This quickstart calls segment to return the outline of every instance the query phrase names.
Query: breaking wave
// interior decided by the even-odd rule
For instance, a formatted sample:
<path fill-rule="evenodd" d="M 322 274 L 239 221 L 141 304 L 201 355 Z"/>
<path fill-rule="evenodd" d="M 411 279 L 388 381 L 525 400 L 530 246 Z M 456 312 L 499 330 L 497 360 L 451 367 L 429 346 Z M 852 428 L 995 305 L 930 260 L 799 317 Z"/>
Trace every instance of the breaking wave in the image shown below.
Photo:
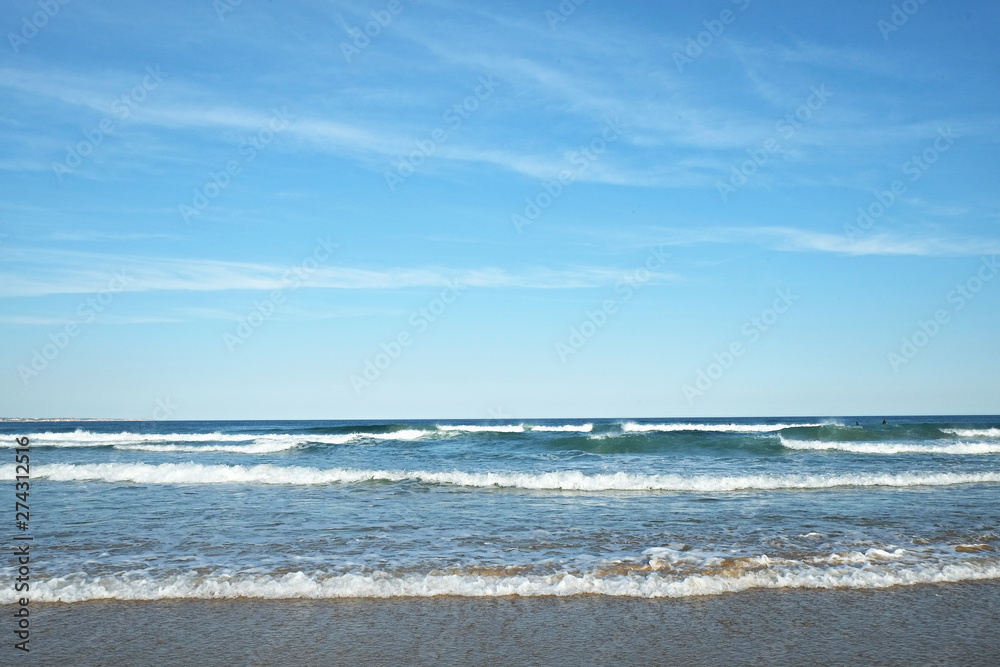
<path fill-rule="evenodd" d="M 267 434 L 263 435 L 211 433 L 205 434 L 148 434 L 124 432 L 118 433 L 97 433 L 79 430 L 69 433 L 37 433 L 28 435 L 32 447 L 111 447 L 116 449 L 138 451 L 204 453 L 216 452 L 258 454 L 273 453 L 314 444 L 340 445 L 363 442 L 367 440 L 414 440 L 425 437 L 434 432 L 420 429 L 406 429 L 387 433 L 369 432 L 358 432 L 339 434 Z"/>
<path fill-rule="evenodd" d="M 941 429 L 942 432 L 966 438 L 1000 438 L 1000 428 L 974 429 L 949 429 Z"/>
<path fill-rule="evenodd" d="M 129 573 L 105 576 L 90 576 L 80 573 L 32 582 L 32 601 L 70 603 L 102 599 L 150 601 L 187 598 L 204 599 L 295 599 L 430 597 L 447 595 L 468 597 L 601 595 L 640 598 L 682 597 L 725 594 L 753 589 L 877 589 L 903 585 L 995 579 L 1000 578 L 1000 563 L 995 559 L 969 559 L 963 562 L 937 562 L 903 565 L 895 562 L 891 553 L 885 557 L 835 558 L 806 561 L 773 560 L 763 556 L 731 560 L 742 562 L 709 573 L 675 576 L 654 556 L 644 571 L 605 575 L 598 572 L 561 572 L 545 575 L 491 574 L 474 573 L 438 574 L 412 573 L 394 574 L 385 572 L 332 574 L 295 572 L 280 574 L 184 574 L 150 577 Z M 16 594 L 7 582 L 0 591 L 0 604 L 14 603 Z"/>
<path fill-rule="evenodd" d="M 565 491 L 661 491 L 710 493 L 731 491 L 828 489 L 839 487 L 893 487 L 938 486 L 1000 482 L 1000 472 L 956 473 L 927 473 L 811 475 L 795 474 L 771 475 L 665 475 L 626 473 L 585 473 L 578 471 L 545 472 L 541 473 L 379 470 L 343 468 L 324 469 L 266 464 L 249 466 L 239 465 L 211 465 L 192 463 L 103 463 L 99 464 L 43 464 L 33 470 L 34 476 L 55 481 L 94 481 L 114 483 L 167 484 L 250 484 L 273 485 L 321 485 L 368 482 L 406 482 L 467 487 Z M 9 477 L 14 474 L 14 464 L 3 464 L 0 471 Z"/>
<path fill-rule="evenodd" d="M 521 433 L 525 432 L 524 425 L 497 425 L 493 426 L 475 425 L 437 425 L 438 430 L 446 432 L 467 432 L 471 433 L 482 432 L 513 433 Z"/>
<path fill-rule="evenodd" d="M 994 443 L 977 442 L 969 443 L 939 444 L 898 443 L 889 442 L 862 442 L 806 441 L 791 439 L 779 436 L 784 447 L 796 450 L 836 450 L 854 453 L 877 454 L 891 455 L 905 453 L 971 455 L 995 454 L 1000 453 L 1000 442 Z"/>
<path fill-rule="evenodd" d="M 621 425 L 624 432 L 665 432 L 688 431 L 728 432 L 737 433 L 762 433 L 773 432 L 791 428 L 814 427 L 828 425 L 815 423 L 803 424 L 715 424 L 681 423 L 643 424 L 632 422 L 627 422 Z"/>
<path fill-rule="evenodd" d="M 588 433 L 592 431 L 594 426 L 591 422 L 586 424 L 578 425 L 548 426 L 540 425 L 531 425 L 531 431 L 552 432 L 573 432 Z"/>

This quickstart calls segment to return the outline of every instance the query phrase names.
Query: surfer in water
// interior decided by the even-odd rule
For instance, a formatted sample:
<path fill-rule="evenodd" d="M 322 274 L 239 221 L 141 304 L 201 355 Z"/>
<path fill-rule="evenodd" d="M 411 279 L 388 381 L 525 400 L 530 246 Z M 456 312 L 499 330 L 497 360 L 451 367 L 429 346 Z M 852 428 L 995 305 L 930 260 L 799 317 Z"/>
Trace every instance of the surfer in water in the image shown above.
<path fill-rule="evenodd" d="M 887 421 L 884 419 L 882 423 L 882 425 L 887 425 Z"/>

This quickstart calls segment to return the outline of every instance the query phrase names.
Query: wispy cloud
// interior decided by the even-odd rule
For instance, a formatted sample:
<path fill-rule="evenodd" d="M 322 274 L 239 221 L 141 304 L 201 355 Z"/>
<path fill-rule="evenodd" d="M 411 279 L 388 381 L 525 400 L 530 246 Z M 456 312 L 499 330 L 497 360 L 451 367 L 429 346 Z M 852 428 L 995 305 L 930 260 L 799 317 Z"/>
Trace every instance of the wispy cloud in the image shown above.
<path fill-rule="evenodd" d="M 848 255 L 901 255 L 931 257 L 936 256 L 967 256 L 1000 253 L 1000 240 L 992 239 L 930 237 L 903 237 L 897 234 L 874 234 L 853 240 L 842 234 L 823 233 L 782 227 L 760 227 L 745 231 L 748 236 L 757 238 L 759 242 L 780 251 L 801 252 L 823 252 Z"/>
<path fill-rule="evenodd" d="M 458 133 L 437 149 L 425 169 L 445 169 L 477 164 L 535 179 L 548 179 L 565 167 L 566 154 L 593 137 L 603 117 L 619 116 L 630 128 L 617 147 L 576 181 L 643 187 L 712 187 L 744 150 L 774 133 L 775 123 L 804 102 L 811 87 L 843 75 L 864 76 L 865 89 L 855 93 L 835 86 L 836 102 L 781 152 L 786 161 L 773 161 L 768 169 L 782 169 L 783 183 L 802 184 L 809 177 L 795 166 L 810 163 L 843 165 L 843 160 L 934 136 L 938 125 L 951 124 L 964 136 L 997 136 L 996 122 L 989 116 L 942 117 L 936 112 L 900 117 L 884 83 L 902 77 L 915 82 L 927 74 L 882 52 L 851 46 L 829 46 L 801 40 L 750 42 L 733 41 L 728 33 L 706 57 L 727 62 L 737 76 L 734 95 L 719 96 L 717 78 L 681 76 L 670 66 L 669 50 L 689 37 L 685 31 L 664 35 L 650 27 L 588 20 L 586 9 L 554 33 L 547 25 L 541 9 L 534 17 L 511 11 L 510 15 L 437 2 L 426 13 L 407 13 L 382 36 L 407 49 L 380 48 L 378 66 L 369 58 L 370 76 L 358 77 L 358 68 L 334 76 L 337 103 L 307 91 L 281 87 L 264 101 L 221 82 L 216 90 L 181 71 L 171 72 L 154 100 L 135 109 L 126 122 L 135 129 L 169 139 L 164 150 L 151 150 L 154 140 L 145 141 L 144 160 L 161 160 L 166 152 L 183 153 L 185 144 L 208 133 L 231 140 L 234 134 L 255 132 L 268 124 L 274 99 L 295 99 L 295 120 L 281 135 L 299 149 L 347 157 L 379 172 L 414 148 L 414 141 L 429 133 L 435 107 L 443 111 L 470 93 L 455 81 L 473 82 L 484 73 L 496 74 L 504 84 L 493 104 L 505 113 L 481 112 L 469 125 L 486 127 L 489 131 Z M 87 75 L 61 69 L 36 69 L 0 67 L 0 89 L 16 102 L 62 102 L 33 105 L 61 125 L 79 125 L 77 114 L 60 115 L 66 105 L 108 115 L 110 101 L 130 89 L 143 74 L 140 68 Z M 0 169 L 31 172 L 49 168 L 27 150 L 0 161 Z M 346 31 L 343 13 L 360 22 L 368 14 L 345 4 L 317 9 Z M 305 80 L 329 75 L 329 64 L 302 62 Z M 415 48 L 424 68 L 410 76 L 400 76 Z M 129 169 L 142 169 L 133 156 L 116 154 L 109 146 L 104 156 L 118 164 L 130 157 Z M 766 104 L 733 103 L 750 89 Z M 467 31 L 468 21 L 489 22 L 490 31 Z M 54 154 L 68 141 L 55 136 Z M 310 48 L 331 48 L 330 44 L 309 43 Z"/>
<path fill-rule="evenodd" d="M 105 325 L 134 325 L 175 323 L 199 321 L 212 321 L 235 322 L 246 316 L 245 312 L 231 311 L 214 308 L 195 307 L 171 309 L 167 315 L 118 315 L 111 313 L 101 313 L 93 323 Z M 315 320 L 350 319 L 368 317 L 393 317 L 406 314 L 410 311 L 399 308 L 356 306 L 348 306 L 319 309 L 307 309 L 283 306 L 271 318 L 277 320 Z M 60 326 L 80 320 L 65 316 L 29 315 L 0 315 L 0 326 Z"/>
<path fill-rule="evenodd" d="M 94 230 L 88 230 L 76 232 L 55 232 L 49 235 L 48 238 L 57 241 L 130 241 L 152 239 L 179 239 L 183 237 L 174 234 L 158 233 L 144 233 L 140 232 L 130 233 L 123 233 Z"/>
<path fill-rule="evenodd" d="M 61 326 L 71 322 L 78 322 L 78 320 L 66 317 L 34 316 L 0 315 L 0 325 L 52 326 Z M 111 314 L 100 314 L 93 323 L 100 324 L 152 324 L 175 323 L 183 321 L 179 318 L 156 316 L 123 316 Z"/>
<path fill-rule="evenodd" d="M 632 248 L 645 247 L 652 243 L 668 246 L 692 246 L 706 244 L 740 244 L 753 243 L 779 252 L 816 252 L 855 256 L 869 255 L 935 257 L 971 256 L 1000 253 L 1000 239 L 921 234 L 905 235 L 898 233 L 872 233 L 851 240 L 845 233 L 829 233 L 782 226 L 756 226 L 752 227 L 723 227 L 694 229 L 674 228 L 653 228 L 640 235 L 630 234 L 627 243 Z"/>
<path fill-rule="evenodd" d="M 300 280 L 302 288 L 349 290 L 387 290 L 444 286 L 450 280 L 467 287 L 488 288 L 571 289 L 595 287 L 614 282 L 623 276 L 622 270 L 608 267 L 584 267 L 557 269 L 543 267 L 514 271 L 491 267 L 474 269 L 437 267 L 376 269 L 349 267 L 323 267 L 297 278 L 288 266 L 230 261 L 102 255 L 88 253 L 48 252 L 39 250 L 20 262 L 20 270 L 0 272 L 0 297 L 16 297 L 97 292 L 105 288 L 116 274 L 124 276 L 125 292 L 164 291 L 189 291 L 264 290 L 287 289 Z M 681 279 L 676 274 L 660 273 L 654 278 L 659 281 L 676 281 Z"/>

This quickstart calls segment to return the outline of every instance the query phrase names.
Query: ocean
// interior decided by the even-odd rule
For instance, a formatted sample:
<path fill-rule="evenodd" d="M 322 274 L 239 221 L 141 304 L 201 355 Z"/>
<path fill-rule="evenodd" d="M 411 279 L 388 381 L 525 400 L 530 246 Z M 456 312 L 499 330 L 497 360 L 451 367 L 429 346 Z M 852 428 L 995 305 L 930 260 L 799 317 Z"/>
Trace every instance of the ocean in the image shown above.
<path fill-rule="evenodd" d="M 886 589 L 917 584 L 999 579 L 1000 568 L 1000 417 L 938 417 L 818 418 L 333 421 L 3 421 L 0 432 L 9 450 L 0 472 L 13 495 L 15 437 L 30 438 L 31 604 L 198 599 L 265 600 L 354 598 L 614 596 L 618 598 L 671 598 L 715 596 L 753 589 Z M 15 604 L 16 561 L 0 562 L 0 604 Z"/>

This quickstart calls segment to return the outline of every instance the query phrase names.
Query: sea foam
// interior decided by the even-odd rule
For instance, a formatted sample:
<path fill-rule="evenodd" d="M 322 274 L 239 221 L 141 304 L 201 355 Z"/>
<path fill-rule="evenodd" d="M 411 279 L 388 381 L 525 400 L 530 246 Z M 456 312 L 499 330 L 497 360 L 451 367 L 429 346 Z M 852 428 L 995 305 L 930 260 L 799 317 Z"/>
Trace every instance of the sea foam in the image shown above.
<path fill-rule="evenodd" d="M 888 455 L 906 453 L 934 454 L 974 455 L 995 454 L 1000 453 L 1000 442 L 994 443 L 979 442 L 946 444 L 931 444 L 880 442 L 848 442 L 826 441 L 807 441 L 791 439 L 779 436 L 784 447 L 796 450 L 836 450 L 854 453 L 877 454 Z"/>
<path fill-rule="evenodd" d="M 1000 482 L 1000 472 L 942 473 L 915 472 L 891 474 L 864 473 L 825 475 L 782 474 L 760 475 L 698 475 L 618 473 L 586 473 L 574 470 L 530 473 L 492 472 L 379 470 L 344 468 L 321 469 L 309 467 L 271 465 L 207 465 L 190 462 L 155 464 L 138 463 L 54 464 L 40 465 L 33 469 L 34 477 L 56 481 L 94 481 L 114 483 L 131 482 L 143 484 L 217 484 L 316 485 L 368 482 L 414 482 L 432 485 L 562 491 L 662 491 L 714 493 L 730 491 L 826 489 L 840 487 L 881 487 L 944 486 L 963 484 Z M 14 473 L 14 464 L 2 464 L 0 473 L 10 478 Z"/>
<path fill-rule="evenodd" d="M 804 424 L 717 424 L 683 423 L 643 424 L 632 422 L 626 422 L 621 425 L 624 432 L 665 432 L 688 431 L 728 432 L 739 433 L 762 433 L 778 431 L 790 428 L 826 426 L 831 424 L 808 423 Z"/>
<path fill-rule="evenodd" d="M 736 573 L 698 574 L 680 577 L 657 571 L 639 574 L 604 576 L 594 573 L 561 572 L 549 575 L 512 575 L 388 573 L 307 574 L 299 571 L 283 574 L 183 574 L 150 578 L 130 573 L 106 576 L 89 576 L 83 573 L 32 581 L 32 601 L 69 603 L 105 599 L 125 600 L 210 599 L 296 599 L 428 597 L 447 595 L 471 597 L 604 595 L 640 598 L 683 597 L 737 592 L 757 588 L 784 589 L 876 589 L 901 585 L 995 579 L 1000 578 L 1000 565 L 995 558 L 961 562 L 942 562 L 900 566 L 887 559 L 864 558 L 864 565 L 835 563 L 820 567 L 797 563 L 776 563 L 763 556 L 748 561 L 749 569 Z M 0 604 L 14 603 L 16 594 L 6 583 L 0 591 Z"/>
<path fill-rule="evenodd" d="M 35 447 L 110 447 L 123 450 L 158 452 L 210 453 L 215 452 L 257 454 L 273 453 L 313 444 L 328 444 L 332 445 L 355 444 L 375 440 L 415 440 L 432 435 L 433 431 L 418 429 L 404 429 L 385 433 L 358 432 L 341 434 L 253 434 L 225 433 L 189 434 L 176 433 L 148 434 L 124 432 L 118 433 L 98 433 L 79 430 L 69 433 L 37 433 L 28 435 L 31 445 Z"/>
<path fill-rule="evenodd" d="M 471 433 L 482 432 L 513 433 L 521 433 L 525 431 L 524 425 L 437 425 L 438 430 L 446 432 L 467 432 Z"/>
<path fill-rule="evenodd" d="M 941 429 L 942 432 L 966 438 L 1000 438 L 1000 428 L 974 429 L 949 429 Z"/>
<path fill-rule="evenodd" d="M 548 426 L 540 425 L 531 426 L 531 431 L 550 432 L 578 432 L 587 433 L 593 430 L 593 423 L 586 423 L 588 424 L 576 425 Z"/>

